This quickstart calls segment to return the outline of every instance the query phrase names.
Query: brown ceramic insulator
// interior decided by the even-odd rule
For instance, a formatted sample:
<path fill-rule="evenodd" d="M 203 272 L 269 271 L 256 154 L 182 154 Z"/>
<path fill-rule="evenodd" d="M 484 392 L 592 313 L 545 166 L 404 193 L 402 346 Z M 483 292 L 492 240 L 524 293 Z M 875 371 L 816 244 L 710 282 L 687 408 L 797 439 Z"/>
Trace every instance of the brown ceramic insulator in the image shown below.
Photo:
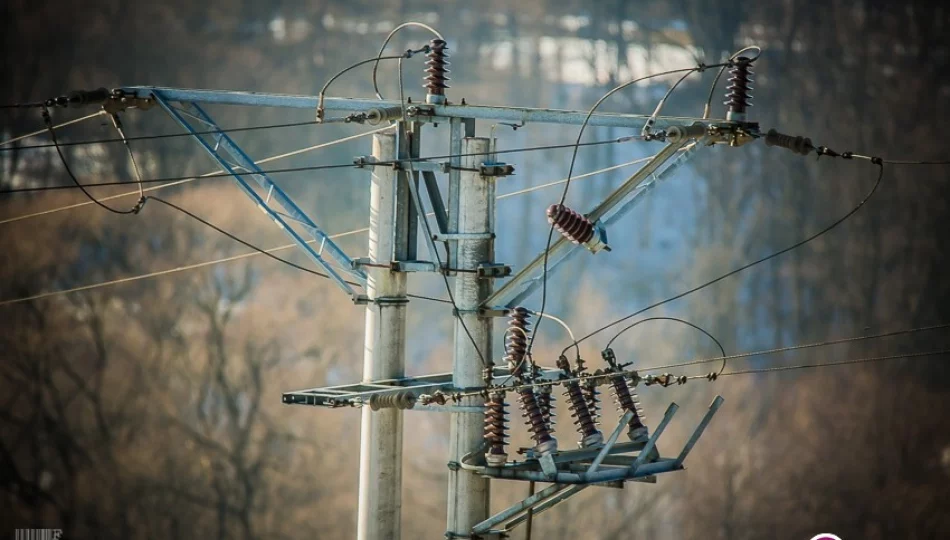
<path fill-rule="evenodd" d="M 447 54 L 447 46 L 445 41 L 440 39 L 434 39 L 430 41 L 430 49 L 427 55 L 426 70 L 426 74 L 424 87 L 430 95 L 437 95 L 444 96 L 445 90 L 448 86 L 446 85 L 448 69 Z"/>
<path fill-rule="evenodd" d="M 493 455 L 504 455 L 507 436 L 507 425 L 506 425 L 504 393 L 496 392 L 491 394 L 485 404 L 484 433 L 484 438 L 489 445 L 488 454 Z"/>
<path fill-rule="evenodd" d="M 536 395 L 539 407 L 540 407 L 545 424 L 547 425 L 550 433 L 554 433 L 556 431 L 555 426 L 556 421 L 555 402 L 556 400 L 553 394 L 550 386 L 539 388 L 539 391 Z"/>
<path fill-rule="evenodd" d="M 752 74 L 751 67 L 751 60 L 746 57 L 739 57 L 735 59 L 734 64 L 730 70 L 731 75 L 727 89 L 725 105 L 727 105 L 727 112 L 735 114 L 745 114 L 748 107 L 751 107 Z"/>
<path fill-rule="evenodd" d="M 566 238 L 577 244 L 582 244 L 591 240 L 594 235 L 594 225 L 588 218 L 565 206 L 560 204 L 553 204 L 546 211 L 549 222 Z"/>
<path fill-rule="evenodd" d="M 566 383 L 566 390 L 565 394 L 568 398 L 569 402 L 569 407 L 575 420 L 574 423 L 582 438 L 595 435 L 598 431 L 590 412 L 587 403 L 580 385 L 576 382 Z"/>
<path fill-rule="evenodd" d="M 525 375 L 525 364 L 524 360 L 527 349 L 530 333 L 531 326 L 529 321 L 530 313 L 527 309 L 519 306 L 512 309 L 510 313 L 509 318 L 507 335 L 505 348 L 507 352 L 505 359 L 514 376 L 521 378 Z"/>
<path fill-rule="evenodd" d="M 532 438 L 539 445 L 546 443 L 552 440 L 549 428 L 545 421 L 543 413 L 537 401 L 536 396 L 531 388 L 527 388 L 519 391 L 520 405 L 523 411 L 523 415 L 526 419 L 526 423 Z"/>
<path fill-rule="evenodd" d="M 599 419 L 601 407 L 600 400 L 600 391 L 598 387 L 592 384 L 586 384 L 582 386 L 582 390 L 587 407 L 588 410 L 595 425 L 599 424 Z"/>
<path fill-rule="evenodd" d="M 640 417 L 641 413 L 635 395 L 631 394 L 627 380 L 622 377 L 612 377 L 611 382 L 615 399 L 621 412 L 635 411 L 628 425 L 632 430 L 644 427 Z"/>

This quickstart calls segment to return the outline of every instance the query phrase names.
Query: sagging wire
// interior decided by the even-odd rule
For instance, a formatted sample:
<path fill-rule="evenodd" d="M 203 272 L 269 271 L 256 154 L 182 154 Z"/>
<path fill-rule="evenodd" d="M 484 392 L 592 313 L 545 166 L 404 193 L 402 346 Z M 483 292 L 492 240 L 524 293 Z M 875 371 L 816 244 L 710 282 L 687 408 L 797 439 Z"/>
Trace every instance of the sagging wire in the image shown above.
<path fill-rule="evenodd" d="M 91 119 L 106 113 L 101 110 L 94 113 L 78 118 L 57 124 L 53 126 L 53 129 L 59 129 Z M 25 139 L 30 138 L 47 133 L 47 129 L 45 126 L 43 129 L 22 135 L 0 142 L 0 147 L 8 145 Z"/>
<path fill-rule="evenodd" d="M 358 139 L 363 137 L 392 129 L 392 126 L 386 126 L 381 128 L 358 134 L 345 137 L 284 153 L 274 155 L 255 161 L 260 164 L 272 162 Z M 1 225 L 81 207 L 93 204 L 90 200 L 79 203 L 72 204 L 13 217 L 0 220 Z M 144 193 L 189 183 L 194 180 L 208 177 L 224 171 L 220 170 L 144 189 Z M 127 197 L 138 193 L 134 191 L 99 198 L 104 202 L 110 200 Z M 66 186 L 73 189 L 75 186 Z M 144 183 L 149 181 L 141 181 Z"/>
<path fill-rule="evenodd" d="M 178 267 L 170 269 L 71 288 L 53 291 L 0 301 L 0 306 L 90 290 L 146 279 L 164 276 L 180 272 L 204 268 L 218 264 L 232 262 L 260 254 L 253 252 Z M 73 205 L 8 219 L 0 222 L 1 224 L 92 204 L 92 202 L 84 202 Z M 391 129 L 392 125 L 383 128 L 318 145 L 312 148 L 322 147 Z M 555 184 L 543 184 L 519 192 L 498 196 L 496 200 L 516 195 L 520 195 L 548 187 Z M 336 239 L 367 232 L 369 228 L 362 228 L 331 235 L 328 238 Z M 614 169 L 610 167 L 575 177 L 575 180 L 586 177 L 590 177 Z M 293 248 L 297 244 L 284 244 L 264 251 L 271 252 L 280 251 Z M 284 156 L 310 150 L 302 149 L 290 153 L 274 156 L 261 161 L 279 159 Z M 123 197 L 135 194 L 135 192 L 128 192 L 101 199 L 106 200 Z M 145 189 L 146 192 L 180 184 L 173 183 Z M 451 301 L 440 299 L 417 296 L 421 299 L 431 300 L 446 303 Z M 313 244 L 317 240 L 308 240 L 307 244 Z"/>
<path fill-rule="evenodd" d="M 720 350 L 722 363 L 719 373 L 722 373 L 726 366 L 726 353 L 723 346 L 719 340 L 709 332 L 696 324 L 680 318 L 662 316 L 664 317 L 652 317 L 643 319 L 635 322 L 621 330 L 608 341 L 604 350 L 610 349 L 612 343 L 624 333 L 644 323 L 655 321 L 669 321 L 676 322 L 694 328 L 708 337 L 714 342 Z"/>
<path fill-rule="evenodd" d="M 379 63 L 383 58 L 383 53 L 390 40 L 400 31 L 405 28 L 412 27 L 418 27 L 429 31 L 439 39 L 444 40 L 442 34 L 430 26 L 419 22 L 411 21 L 399 25 L 392 30 L 383 42 L 375 61 L 372 73 L 372 80 L 375 94 L 380 101 L 384 99 L 379 90 L 377 76 Z M 428 52 L 428 47 L 425 51 Z"/>
<path fill-rule="evenodd" d="M 43 120 L 62 164 L 66 172 L 77 188 L 78 188 L 94 203 L 104 209 L 112 213 L 120 215 L 131 215 L 138 214 L 144 205 L 146 200 L 142 192 L 141 178 L 139 178 L 139 188 L 140 198 L 134 206 L 127 210 L 121 210 L 113 208 L 95 198 L 77 178 L 72 171 L 64 154 L 58 143 L 48 107 L 44 105 L 42 109 Z M 135 172 L 138 173 L 138 167 L 135 165 Z"/>
<path fill-rule="evenodd" d="M 847 213 L 819 231 L 787 247 L 739 267 L 699 285 L 670 297 L 652 304 L 614 321 L 593 331 L 576 341 L 573 345 L 580 343 L 614 326 L 639 315 L 647 311 L 685 297 L 757 265 L 775 258 L 800 247 L 831 231 L 847 220 L 861 209 L 876 192 L 882 181 L 884 173 L 883 161 L 875 157 L 872 162 L 879 167 L 879 173 L 873 186 L 860 202 Z M 570 346 L 564 348 L 565 352 Z"/>
<path fill-rule="evenodd" d="M 598 99 L 588 112 L 580 127 L 571 158 L 568 175 L 558 204 L 563 206 L 567 197 L 579 147 L 586 127 L 594 113 L 606 100 L 618 91 L 648 79 L 679 73 L 689 74 L 707 69 L 711 67 L 726 67 L 728 63 L 710 65 L 700 65 L 695 67 L 672 70 L 649 75 L 626 82 L 612 89 Z M 545 311 L 547 296 L 547 285 L 549 254 L 556 224 L 552 222 L 549 230 L 544 253 L 541 278 L 542 282 L 541 289 L 541 304 L 540 313 Z M 538 332 L 534 332 L 528 346 L 528 352 L 533 347 L 534 339 Z"/>
<path fill-rule="evenodd" d="M 610 372 L 602 372 L 574 377 L 520 384 L 503 388 L 507 392 L 516 392 L 524 389 L 558 385 L 574 382 L 582 382 L 603 384 L 614 378 L 645 374 L 662 369 L 684 367 L 703 362 L 711 362 L 767 354 L 812 347 L 820 347 L 855 341 L 868 340 L 904 334 L 909 334 L 950 327 L 950 323 L 891 332 L 869 336 L 860 336 L 813 344 L 797 345 L 784 348 L 749 352 L 728 356 L 654 367 L 643 368 L 636 370 L 622 370 Z M 722 376 L 773 371 L 779 371 L 859 363 L 948 354 L 950 349 L 868 358 L 862 358 L 830 363 L 806 364 L 729 372 L 722 372 Z M 492 391 L 495 387 L 453 393 L 446 396 L 452 399 L 480 395 Z M 675 382 L 681 384 L 687 380 L 704 378 L 714 382 L 720 376 L 716 371 L 709 374 L 684 377 L 677 377 Z"/>
<path fill-rule="evenodd" d="M 353 162 L 345 164 L 336 164 L 305 166 L 274 169 L 267 169 L 254 172 L 226 172 L 222 171 L 198 176 L 191 175 L 187 176 L 169 177 L 141 180 L 144 183 L 179 182 L 177 181 L 211 178 L 223 178 L 235 176 L 245 176 L 257 174 L 276 174 L 360 167 Z M 574 143 L 569 144 L 549 145 L 517 148 L 497 151 L 494 154 L 507 154 L 549 150 L 575 147 Z M 77 186 L 45 186 L 0 190 L 0 195 L 8 194 L 76 189 Z M 467 153 L 428 156 L 400 160 L 421 163 L 436 160 L 449 159 L 483 154 Z M 624 143 L 637 138 L 631 137 L 621 137 L 583 143 L 579 146 L 595 146 Z M 84 187 L 102 187 L 126 184 L 128 182 L 98 182 L 85 184 Z M 377 165 L 399 165 L 400 161 L 384 161 L 373 163 Z M 391 129 L 390 125 L 380 129 Z M 360 134 L 353 137 L 359 137 L 366 134 Z"/>
<path fill-rule="evenodd" d="M 642 368 L 640 369 L 645 372 L 655 371 L 663 369 L 679 368 L 686 367 L 719 361 L 724 361 L 750 357 L 770 355 L 779 353 L 813 348 L 817 348 L 835 345 L 912 334 L 940 329 L 950 328 L 950 323 L 922 327 L 893 331 L 871 335 L 857 336 L 789 346 L 741 353 L 715 358 L 703 358 L 686 362 Z"/>
<path fill-rule="evenodd" d="M 138 141 L 168 139 L 186 137 L 192 137 L 198 135 L 213 135 L 273 129 L 277 129 L 315 125 L 322 123 L 315 120 L 306 121 L 252 126 L 233 128 L 223 128 L 185 133 L 160 134 L 137 136 L 122 138 L 109 138 L 93 140 L 69 141 L 60 141 L 58 145 L 62 147 L 118 143 L 128 141 Z M 6 152 L 50 148 L 55 145 L 51 143 L 40 144 L 14 147 L 0 148 L 0 152 Z M 28 138 L 32 135 L 28 134 L 16 139 L 12 139 L 8 142 Z M 107 113 L 102 111 L 84 119 Z M 35 134 L 46 133 L 45 129 Z M 7 143 L 0 143 L 1 146 Z M 63 126 L 68 124 L 59 124 Z"/>
<path fill-rule="evenodd" d="M 325 123 L 324 113 L 325 113 L 324 107 L 325 95 L 330 85 L 337 79 L 344 74 L 356 68 L 366 64 L 383 60 L 401 60 L 404 58 L 409 58 L 421 52 L 426 52 L 430 49 L 427 45 L 422 48 L 417 50 L 408 50 L 399 55 L 382 56 L 366 59 L 356 63 L 338 72 L 327 81 L 318 95 L 318 104 L 316 112 L 316 118 L 318 123 Z"/>

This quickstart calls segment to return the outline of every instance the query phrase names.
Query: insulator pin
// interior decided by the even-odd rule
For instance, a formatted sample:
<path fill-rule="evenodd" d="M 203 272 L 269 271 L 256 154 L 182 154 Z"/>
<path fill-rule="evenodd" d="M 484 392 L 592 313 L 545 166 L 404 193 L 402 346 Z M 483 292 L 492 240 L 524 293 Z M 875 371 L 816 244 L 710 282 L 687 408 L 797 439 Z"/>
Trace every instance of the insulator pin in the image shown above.
<path fill-rule="evenodd" d="M 562 204 L 554 204 L 549 207 L 546 212 L 548 220 L 564 237 L 576 244 L 581 244 L 594 253 L 602 250 L 611 251 L 607 243 L 605 231 L 586 217 Z"/>

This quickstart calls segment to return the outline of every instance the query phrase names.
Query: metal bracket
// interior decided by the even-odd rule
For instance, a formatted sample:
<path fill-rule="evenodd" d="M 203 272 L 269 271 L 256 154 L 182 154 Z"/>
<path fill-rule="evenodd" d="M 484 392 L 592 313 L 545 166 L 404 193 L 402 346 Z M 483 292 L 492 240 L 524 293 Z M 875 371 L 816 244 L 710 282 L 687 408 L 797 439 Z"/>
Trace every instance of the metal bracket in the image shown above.
<path fill-rule="evenodd" d="M 483 163 L 479 165 L 479 174 L 484 177 L 502 177 L 514 174 L 514 166 L 509 164 L 499 163 Z"/>
<path fill-rule="evenodd" d="M 479 278 L 488 279 L 502 278 L 510 276 L 512 272 L 512 268 L 508 265 L 501 263 L 479 263 L 476 268 L 477 275 Z"/>
<path fill-rule="evenodd" d="M 464 240 L 474 240 L 495 239 L 495 233 L 440 233 L 433 235 L 433 240 L 444 242 Z"/>

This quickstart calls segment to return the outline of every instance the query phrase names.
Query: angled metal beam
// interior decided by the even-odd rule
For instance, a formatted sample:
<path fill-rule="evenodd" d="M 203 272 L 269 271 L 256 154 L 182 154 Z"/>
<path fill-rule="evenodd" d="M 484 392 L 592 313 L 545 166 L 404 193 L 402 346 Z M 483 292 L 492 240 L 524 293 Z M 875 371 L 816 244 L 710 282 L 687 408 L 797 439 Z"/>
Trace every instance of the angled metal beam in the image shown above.
<path fill-rule="evenodd" d="M 514 277 L 487 299 L 483 306 L 491 310 L 500 310 L 518 305 L 542 284 L 545 255 L 544 250 Z M 656 173 L 659 168 L 676 154 L 689 141 L 685 139 L 675 143 L 669 143 L 653 158 L 615 190 L 587 215 L 594 223 L 602 219 L 618 206 L 645 181 Z M 580 250 L 579 246 L 559 234 L 547 252 L 549 276 L 569 255 Z M 655 184 L 658 179 L 666 178 L 685 161 L 678 159 L 649 184 Z M 628 211 L 621 208 L 622 213 Z"/>
<path fill-rule="evenodd" d="M 690 438 L 684 446 L 680 454 L 676 459 L 674 464 L 678 469 L 682 464 L 700 437 L 708 426 L 712 419 L 723 403 L 724 401 L 721 395 L 717 395 L 711 404 L 700 423 L 694 431 Z"/>
<path fill-rule="evenodd" d="M 630 468 L 631 473 L 635 473 L 638 469 L 652 452 L 655 447 L 657 441 L 677 411 L 679 407 L 675 402 L 671 402 L 664 415 L 663 419 L 653 432 L 644 448 L 640 452 L 637 458 Z"/>
<path fill-rule="evenodd" d="M 164 110 L 193 136 L 193 137 L 222 168 L 233 176 L 234 180 L 244 193 L 294 241 L 306 253 L 309 258 L 322 267 L 338 286 L 355 300 L 361 296 L 346 281 L 336 268 L 321 256 L 326 252 L 344 269 L 351 268 L 351 261 L 323 230 L 318 227 L 226 134 L 222 133 L 213 136 L 216 142 L 214 146 L 200 136 L 178 108 L 172 106 L 169 100 L 160 93 L 154 93 L 155 99 Z M 271 198 L 277 201 L 283 208 L 287 216 L 307 230 L 319 246 L 319 251 L 306 242 L 285 219 L 282 214 L 270 208 L 268 204 Z M 214 122 L 201 108 L 194 104 L 190 104 L 193 110 L 191 116 L 211 126 L 217 126 Z M 246 181 L 245 176 L 249 176 L 267 191 L 267 200 L 263 199 L 251 185 Z M 360 283 L 365 285 L 365 274 L 361 271 L 345 270 Z M 222 148 L 235 163 L 228 160 L 218 152 Z M 238 168 L 251 173 L 250 175 L 238 175 Z"/>

